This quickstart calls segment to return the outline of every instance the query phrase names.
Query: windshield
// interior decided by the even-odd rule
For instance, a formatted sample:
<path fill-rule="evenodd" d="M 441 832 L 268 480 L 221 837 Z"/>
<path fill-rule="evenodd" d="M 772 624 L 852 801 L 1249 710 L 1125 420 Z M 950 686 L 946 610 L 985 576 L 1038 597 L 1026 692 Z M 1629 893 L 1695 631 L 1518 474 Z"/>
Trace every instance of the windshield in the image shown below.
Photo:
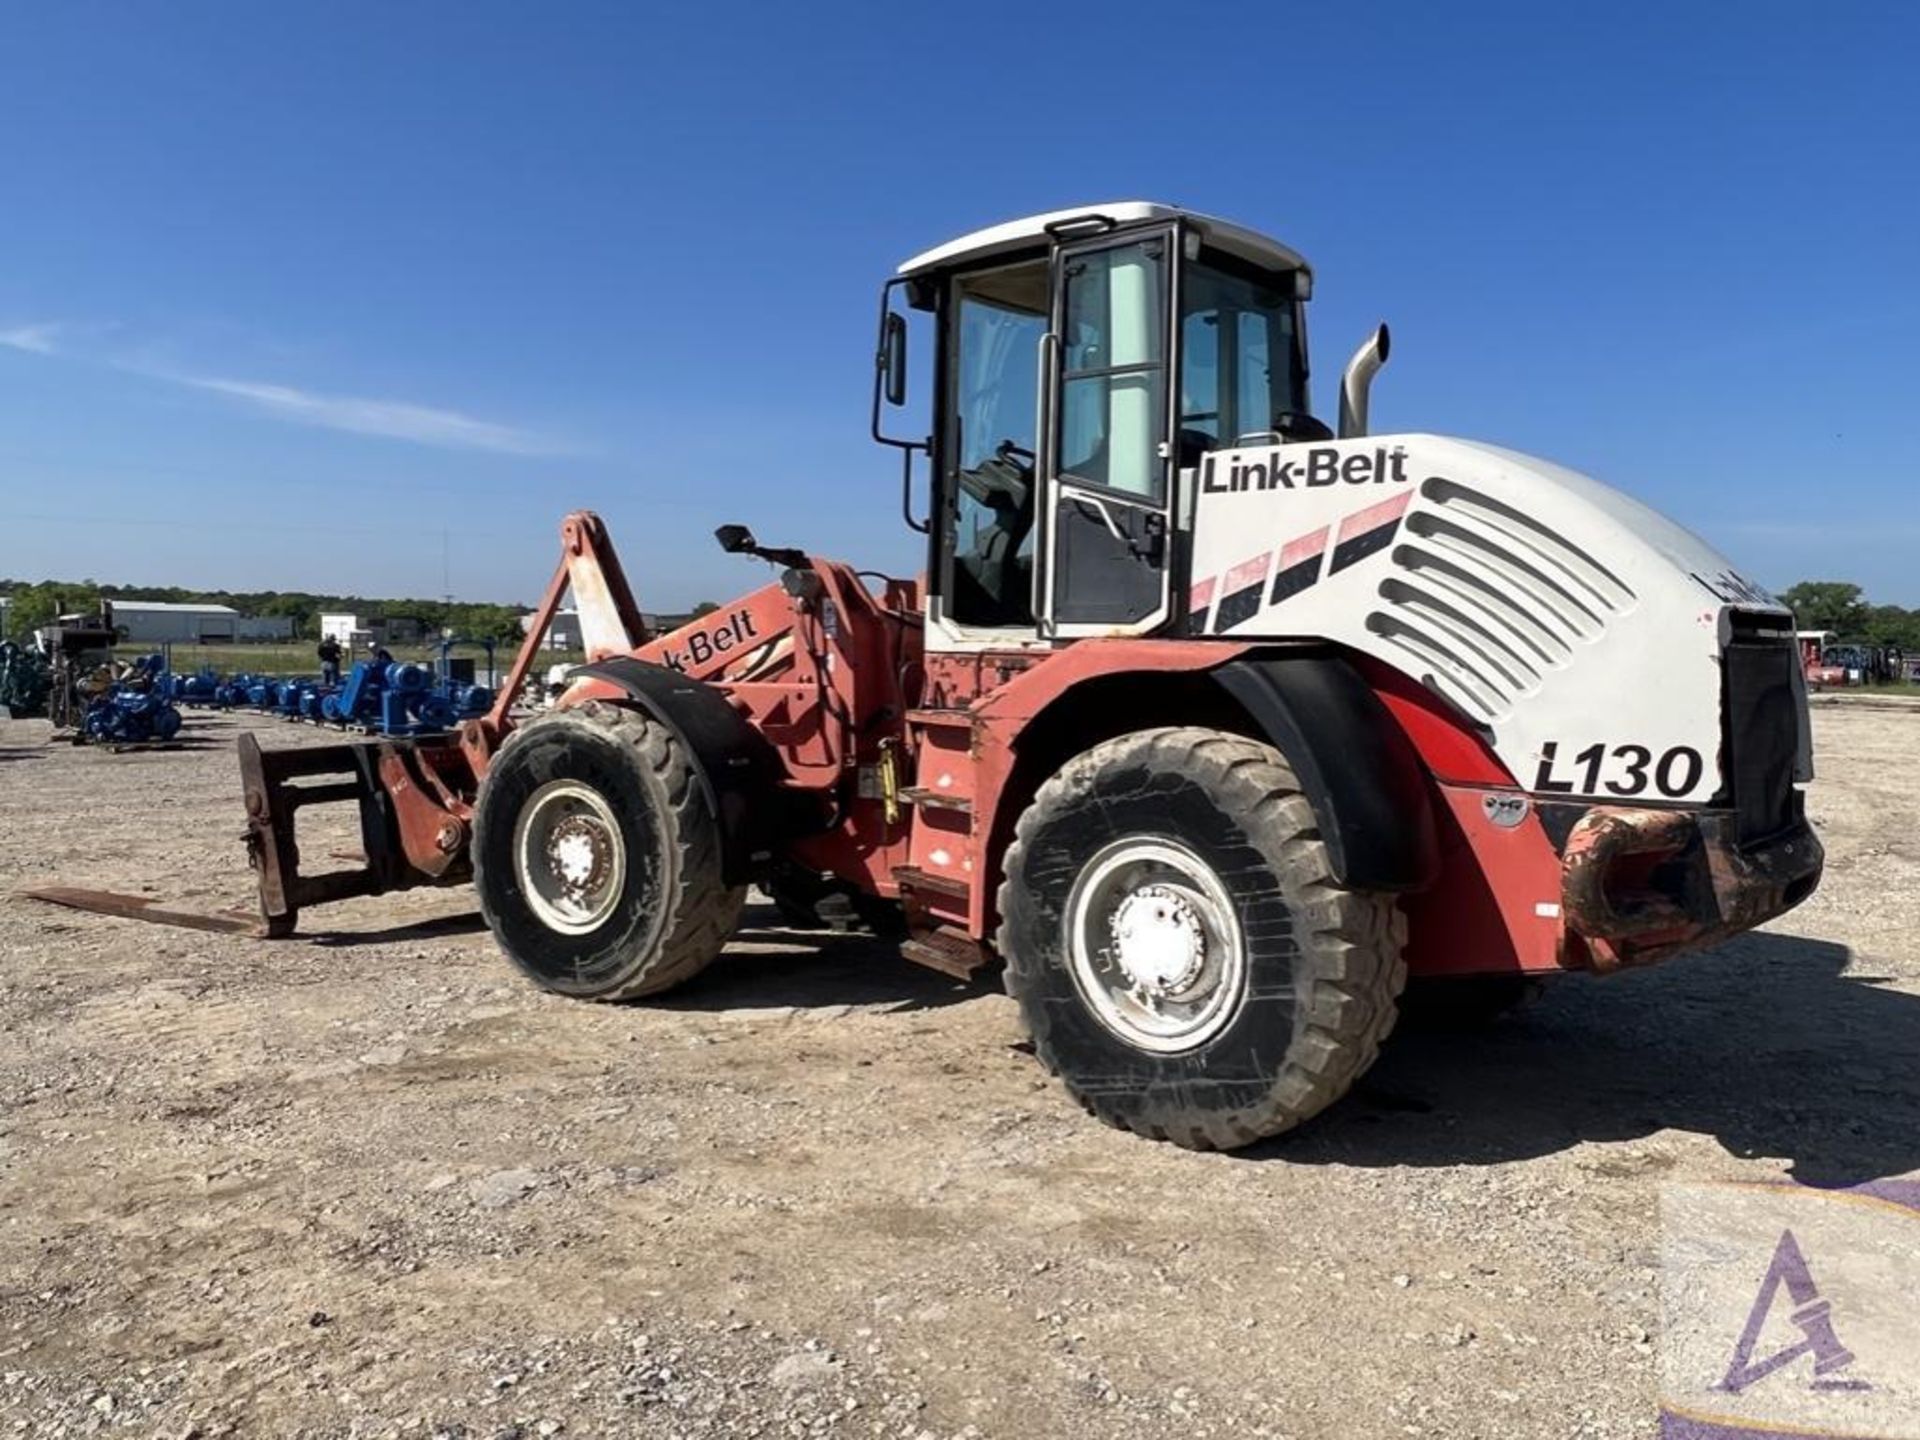
<path fill-rule="evenodd" d="M 1297 333 L 1297 314 L 1290 274 L 1247 274 L 1208 263 L 1193 263 L 1185 273 L 1183 291 L 1180 437 L 1184 448 L 1210 449 L 1276 431 L 1276 417 L 1287 412 L 1306 413 L 1305 376 Z"/>
<path fill-rule="evenodd" d="M 956 282 L 957 336 L 954 371 L 957 465 L 969 471 L 991 456 L 1008 440 L 1030 453 L 1036 444 L 1038 342 L 1047 329 L 1045 264 L 1035 263 L 964 277 Z"/>

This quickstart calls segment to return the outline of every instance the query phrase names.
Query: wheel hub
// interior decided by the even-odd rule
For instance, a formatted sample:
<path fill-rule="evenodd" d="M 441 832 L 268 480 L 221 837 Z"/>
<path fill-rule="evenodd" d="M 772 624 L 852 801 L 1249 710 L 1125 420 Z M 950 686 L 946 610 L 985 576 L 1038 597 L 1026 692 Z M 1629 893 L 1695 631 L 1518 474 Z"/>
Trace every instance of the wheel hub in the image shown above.
<path fill-rule="evenodd" d="M 1239 1013 L 1247 990 L 1245 951 L 1238 914 L 1224 883 L 1207 862 L 1181 842 L 1158 836 L 1136 836 L 1113 842 L 1086 862 L 1070 891 L 1064 917 L 1066 959 L 1074 984 L 1095 1018 L 1113 1034 L 1139 1050 L 1176 1054 L 1200 1047 L 1222 1033 Z"/>
<path fill-rule="evenodd" d="M 554 826 L 545 848 L 549 872 L 569 899 L 582 901 L 603 883 L 609 867 L 611 842 L 608 832 L 592 816 L 570 815 Z"/>
<path fill-rule="evenodd" d="M 1190 898 L 1167 884 L 1144 885 L 1125 898 L 1114 911 L 1110 924 L 1113 957 L 1134 989 L 1158 996 L 1174 995 L 1190 989 L 1201 973 L 1206 959 L 1206 942 L 1202 923 Z"/>
<path fill-rule="evenodd" d="M 562 934 L 585 934 L 603 924 L 619 905 L 627 882 L 627 855 L 623 833 L 604 794 L 582 781 L 566 779 L 551 781 L 529 796 L 515 826 L 514 857 L 518 884 L 533 914 L 547 927 Z"/>

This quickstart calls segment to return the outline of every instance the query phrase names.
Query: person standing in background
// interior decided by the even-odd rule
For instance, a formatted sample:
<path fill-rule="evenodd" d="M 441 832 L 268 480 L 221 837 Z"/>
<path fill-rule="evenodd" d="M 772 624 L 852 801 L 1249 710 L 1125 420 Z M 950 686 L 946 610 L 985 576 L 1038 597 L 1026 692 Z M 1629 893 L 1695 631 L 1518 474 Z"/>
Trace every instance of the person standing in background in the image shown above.
<path fill-rule="evenodd" d="M 342 649 L 337 639 L 330 635 L 324 635 L 317 648 L 317 655 L 321 665 L 322 685 L 335 686 L 339 684 Z"/>

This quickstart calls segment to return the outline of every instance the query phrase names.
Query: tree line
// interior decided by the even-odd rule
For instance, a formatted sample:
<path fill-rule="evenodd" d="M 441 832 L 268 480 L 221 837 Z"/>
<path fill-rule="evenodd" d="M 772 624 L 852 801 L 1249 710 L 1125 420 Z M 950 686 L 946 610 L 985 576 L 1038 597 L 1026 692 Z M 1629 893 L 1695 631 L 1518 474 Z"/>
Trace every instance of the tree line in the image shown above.
<path fill-rule="evenodd" d="M 1839 643 L 1897 646 L 1905 653 L 1920 653 L 1920 609 L 1909 609 L 1895 605 L 1873 605 L 1865 599 L 1862 586 L 1844 581 L 1802 581 L 1780 593 L 1778 598 L 1793 611 L 1800 629 L 1834 631 Z"/>
<path fill-rule="evenodd" d="M 229 605 L 242 614 L 291 618 L 296 638 L 317 639 L 322 612 L 418 618 L 431 633 L 449 628 L 461 636 L 514 644 L 520 637 L 519 618 L 528 607 L 490 603 L 273 591 L 242 592 L 165 587 L 103 585 L 91 580 L 29 582 L 0 579 L 0 593 L 12 599 L 6 627 L 14 638 L 50 623 L 59 613 L 92 612 L 100 599 Z M 1920 652 L 1920 609 L 1868 603 L 1861 585 L 1836 581 L 1802 581 L 1779 593 L 1779 599 L 1793 610 L 1800 629 L 1835 631 L 1841 642 L 1899 646 L 1905 651 Z M 704 601 L 692 612 L 697 615 L 718 607 Z"/>
<path fill-rule="evenodd" d="M 464 637 L 516 644 L 521 635 L 519 619 L 528 607 L 499 604 L 406 598 L 386 599 L 361 596 L 272 591 L 242 592 L 169 587 L 104 585 L 91 580 L 25 582 L 0 579 L 0 594 L 11 599 L 6 625 L 11 637 L 23 637 L 66 613 L 95 613 L 100 599 L 226 605 L 243 615 L 291 618 L 295 638 L 319 640 L 319 615 L 331 613 L 417 618 L 431 634 L 447 628 Z"/>

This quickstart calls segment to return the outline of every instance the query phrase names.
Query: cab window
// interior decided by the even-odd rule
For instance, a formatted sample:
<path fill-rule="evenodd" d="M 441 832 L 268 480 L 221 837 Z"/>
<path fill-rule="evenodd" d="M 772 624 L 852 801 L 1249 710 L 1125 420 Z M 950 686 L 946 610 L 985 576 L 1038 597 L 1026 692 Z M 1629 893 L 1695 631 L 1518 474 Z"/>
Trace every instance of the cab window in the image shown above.
<path fill-rule="evenodd" d="M 960 624 L 984 626 L 1031 625 L 1034 522 L 1034 461 L 1037 442 L 1039 345 L 1048 328 L 1048 267 L 1044 259 L 956 277 L 952 290 L 951 427 L 945 442 L 948 496 L 945 548 L 950 560 L 946 613 Z"/>
<path fill-rule="evenodd" d="M 1063 479 L 1107 487 L 1141 498 L 1157 498 L 1164 476 L 1161 446 L 1165 436 L 1165 242 L 1158 239 L 1077 254 L 1064 265 L 1064 283 L 1059 470 Z"/>
<path fill-rule="evenodd" d="M 1305 374 L 1301 362 L 1290 277 L 1244 273 L 1210 263 L 1195 263 L 1186 270 L 1183 287 L 1180 440 L 1182 453 L 1227 447 L 1244 438 L 1265 438 L 1276 430 L 1278 415 L 1305 412 Z"/>

